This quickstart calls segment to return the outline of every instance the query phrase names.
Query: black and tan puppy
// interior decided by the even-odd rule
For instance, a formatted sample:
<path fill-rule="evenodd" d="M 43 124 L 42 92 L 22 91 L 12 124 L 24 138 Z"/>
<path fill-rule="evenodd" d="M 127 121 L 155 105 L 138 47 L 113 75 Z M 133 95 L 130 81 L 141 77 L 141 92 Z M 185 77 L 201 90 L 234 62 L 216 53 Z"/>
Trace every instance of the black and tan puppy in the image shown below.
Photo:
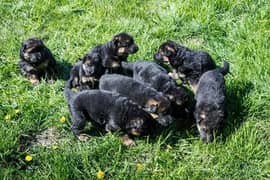
<path fill-rule="evenodd" d="M 82 59 L 73 66 L 70 73 L 70 77 L 68 81 L 68 87 L 71 88 L 75 87 L 79 87 L 79 90 L 84 90 L 98 88 L 98 81 L 100 77 L 104 74 L 105 70 L 105 69 L 101 64 L 98 54 L 90 53 L 85 55 Z"/>
<path fill-rule="evenodd" d="M 187 89 L 181 86 L 178 86 L 175 81 L 170 77 L 165 69 L 157 64 L 149 61 L 138 61 L 134 62 L 122 62 L 122 65 L 123 69 L 126 69 L 133 72 L 133 79 L 139 81 L 149 84 L 152 87 L 158 91 L 161 92 L 168 97 L 171 101 L 176 103 L 178 105 L 183 105 L 187 103 L 189 99 Z"/>
<path fill-rule="evenodd" d="M 192 87 L 193 91 L 196 92 L 197 86 L 199 79 L 203 73 L 209 70 L 215 69 L 216 67 L 215 63 L 211 57 L 207 52 L 201 51 L 195 51 L 188 48 L 180 45 L 173 41 L 168 40 L 160 45 L 158 52 L 154 54 L 154 59 L 158 62 L 169 62 L 172 67 L 176 70 L 177 74 L 184 83 L 189 83 Z"/>
<path fill-rule="evenodd" d="M 197 127 L 199 131 L 202 140 L 207 143 L 213 141 L 213 133 L 219 130 L 222 126 L 224 122 L 225 118 L 225 82 L 224 77 L 229 71 L 229 64 L 224 60 L 224 68 L 219 68 L 205 72 L 201 77 L 198 84 L 198 88 L 195 97 L 196 103 L 194 115 L 196 120 Z"/>
<path fill-rule="evenodd" d="M 123 32 L 114 36 L 111 41 L 107 42 L 109 43 L 99 45 L 95 47 L 91 50 L 92 53 L 96 53 L 100 56 L 102 64 L 106 69 L 106 73 L 121 73 L 122 71 L 121 66 L 121 62 L 123 61 L 127 61 L 128 55 L 131 54 L 136 53 L 139 49 L 137 45 L 136 45 L 132 36 L 124 32 Z"/>
<path fill-rule="evenodd" d="M 109 92 L 97 90 L 87 90 L 75 93 L 69 88 L 65 87 L 64 91 L 66 99 L 68 103 L 71 114 L 72 126 L 72 130 L 76 136 L 80 139 L 80 135 L 86 124 L 87 120 L 91 121 L 94 126 L 104 129 L 108 132 L 112 132 L 119 131 L 122 135 L 122 140 L 125 145 L 135 145 L 135 142 L 130 138 L 133 136 L 140 136 L 150 134 L 152 131 L 154 121 L 150 115 L 143 110 L 135 103 L 126 97 L 121 96 L 121 95 Z"/>
<path fill-rule="evenodd" d="M 52 80 L 55 78 L 55 74 L 56 70 L 55 71 L 56 62 L 51 52 L 50 51 L 39 38 L 31 38 L 22 43 L 22 45 L 20 51 L 20 56 L 19 67 L 22 74 L 23 75 L 27 77 L 33 85 L 34 85 L 38 84 L 42 77 L 49 78 L 47 79 Z"/>
<path fill-rule="evenodd" d="M 172 118 L 169 113 L 170 107 L 170 101 L 160 92 L 151 87 L 147 86 L 140 82 L 132 79 L 132 78 L 125 76 L 116 74 L 112 74 L 110 75 L 103 75 L 100 79 L 99 88 L 102 90 L 110 91 L 116 93 L 118 93 L 129 98 L 136 103 L 144 108 L 144 110 L 150 113 L 161 125 L 165 126 L 169 125 L 172 121 Z"/>

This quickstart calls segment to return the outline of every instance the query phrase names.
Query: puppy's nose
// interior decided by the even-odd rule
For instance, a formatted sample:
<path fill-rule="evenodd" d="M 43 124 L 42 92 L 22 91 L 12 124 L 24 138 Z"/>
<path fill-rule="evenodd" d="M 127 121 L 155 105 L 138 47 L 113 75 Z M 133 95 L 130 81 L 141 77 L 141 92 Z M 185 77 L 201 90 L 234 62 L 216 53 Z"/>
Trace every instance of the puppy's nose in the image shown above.
<path fill-rule="evenodd" d="M 154 55 L 154 59 L 158 61 L 162 61 L 162 57 L 159 53 L 155 53 Z"/>

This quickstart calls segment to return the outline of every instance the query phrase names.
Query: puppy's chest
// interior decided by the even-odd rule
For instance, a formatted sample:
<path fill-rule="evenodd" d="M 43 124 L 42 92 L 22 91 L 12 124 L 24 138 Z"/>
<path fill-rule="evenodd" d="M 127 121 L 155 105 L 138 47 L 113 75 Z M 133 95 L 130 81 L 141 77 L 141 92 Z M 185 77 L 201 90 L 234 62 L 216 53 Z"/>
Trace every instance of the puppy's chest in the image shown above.
<path fill-rule="evenodd" d="M 39 70 L 43 70 L 47 68 L 50 60 L 48 59 L 46 59 L 46 60 L 38 65 L 35 66 L 35 68 Z"/>

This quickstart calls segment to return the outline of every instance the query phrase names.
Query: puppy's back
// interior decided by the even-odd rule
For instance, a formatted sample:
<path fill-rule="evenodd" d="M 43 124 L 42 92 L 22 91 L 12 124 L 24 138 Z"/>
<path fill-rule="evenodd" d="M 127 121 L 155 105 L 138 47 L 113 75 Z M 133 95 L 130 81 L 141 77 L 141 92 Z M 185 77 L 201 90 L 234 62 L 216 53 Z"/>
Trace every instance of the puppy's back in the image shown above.
<path fill-rule="evenodd" d="M 100 80 L 99 87 L 102 90 L 115 92 L 123 95 L 128 97 L 134 101 L 140 103 L 138 104 L 143 104 L 150 98 L 156 98 L 157 96 L 161 96 L 161 94 L 154 89 L 150 87 L 148 87 L 141 83 L 132 79 L 132 78 L 121 75 L 115 74 L 111 74 L 109 75 L 103 75 Z"/>

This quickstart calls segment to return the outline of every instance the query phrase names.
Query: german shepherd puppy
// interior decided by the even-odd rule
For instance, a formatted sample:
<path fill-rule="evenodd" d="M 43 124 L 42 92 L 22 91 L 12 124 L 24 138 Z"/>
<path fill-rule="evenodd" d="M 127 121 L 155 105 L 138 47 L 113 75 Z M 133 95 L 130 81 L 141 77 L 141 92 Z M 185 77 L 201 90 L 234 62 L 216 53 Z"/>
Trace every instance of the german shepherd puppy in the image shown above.
<path fill-rule="evenodd" d="M 154 121 L 151 116 L 139 107 L 138 105 L 127 98 L 117 94 L 109 92 L 97 90 L 87 90 L 76 93 L 73 92 L 69 87 L 65 87 L 64 92 L 66 99 L 68 103 L 71 114 L 72 126 L 72 130 L 75 135 L 82 141 L 81 137 L 81 133 L 85 126 L 88 119 L 96 127 L 104 129 L 108 132 L 113 132 L 118 131 L 123 134 L 121 139 L 124 144 L 129 146 L 136 145 L 131 136 L 140 136 L 145 135 L 151 133 Z"/>
<path fill-rule="evenodd" d="M 158 52 L 154 54 L 154 58 L 158 63 L 165 62 L 169 62 L 169 63 L 180 78 L 184 83 L 189 83 L 192 87 L 193 91 L 196 92 L 198 82 L 200 78 L 203 73 L 209 70 L 215 69 L 216 67 L 215 63 L 212 58 L 207 52 L 201 51 L 195 51 L 188 48 L 180 45 L 173 41 L 168 40 L 160 45 Z"/>
<path fill-rule="evenodd" d="M 160 124 L 164 126 L 168 126 L 172 122 L 172 118 L 169 113 L 170 109 L 170 102 L 167 97 L 166 97 L 160 92 L 159 92 L 153 88 L 145 85 L 144 84 L 129 77 L 117 74 L 106 74 L 108 75 L 103 75 L 100 79 L 99 88 L 100 90 L 109 91 L 114 93 L 118 93 L 126 97 L 127 97 L 139 105 L 144 108 L 144 110 L 150 113 Z"/>
<path fill-rule="evenodd" d="M 42 77 L 45 77 L 49 79 L 49 80 L 53 80 L 55 77 L 56 69 L 55 71 L 56 62 L 51 52 L 44 44 L 41 39 L 35 37 L 27 40 L 22 43 L 20 50 L 20 56 L 19 67 L 22 75 L 26 76 L 30 81 L 33 85 L 34 85 L 38 84 Z"/>
<path fill-rule="evenodd" d="M 127 61 L 129 54 L 133 54 L 137 52 L 139 49 L 137 45 L 136 45 L 132 36 L 124 32 L 115 35 L 112 39 L 112 40 L 107 43 L 98 45 L 89 52 L 93 53 L 97 53 L 100 57 L 101 61 L 101 63 L 106 70 L 105 73 L 122 73 L 121 64 L 122 61 Z"/>
<path fill-rule="evenodd" d="M 68 87 L 71 88 L 75 87 L 73 88 L 79 87 L 79 91 L 98 88 L 98 82 L 100 77 L 104 74 L 105 70 L 105 68 L 101 65 L 100 60 L 98 54 L 90 53 L 88 53 L 78 62 L 73 66 L 70 73 L 70 77 L 68 81 Z"/>
<path fill-rule="evenodd" d="M 213 139 L 213 134 L 221 128 L 224 123 L 225 119 L 226 106 L 225 105 L 225 82 L 224 77 L 229 71 L 229 63 L 224 60 L 224 67 L 208 71 L 203 74 L 200 79 L 198 84 L 198 88 L 195 97 L 196 103 L 194 115 L 196 122 L 201 138 L 205 143 L 210 143 Z"/>

